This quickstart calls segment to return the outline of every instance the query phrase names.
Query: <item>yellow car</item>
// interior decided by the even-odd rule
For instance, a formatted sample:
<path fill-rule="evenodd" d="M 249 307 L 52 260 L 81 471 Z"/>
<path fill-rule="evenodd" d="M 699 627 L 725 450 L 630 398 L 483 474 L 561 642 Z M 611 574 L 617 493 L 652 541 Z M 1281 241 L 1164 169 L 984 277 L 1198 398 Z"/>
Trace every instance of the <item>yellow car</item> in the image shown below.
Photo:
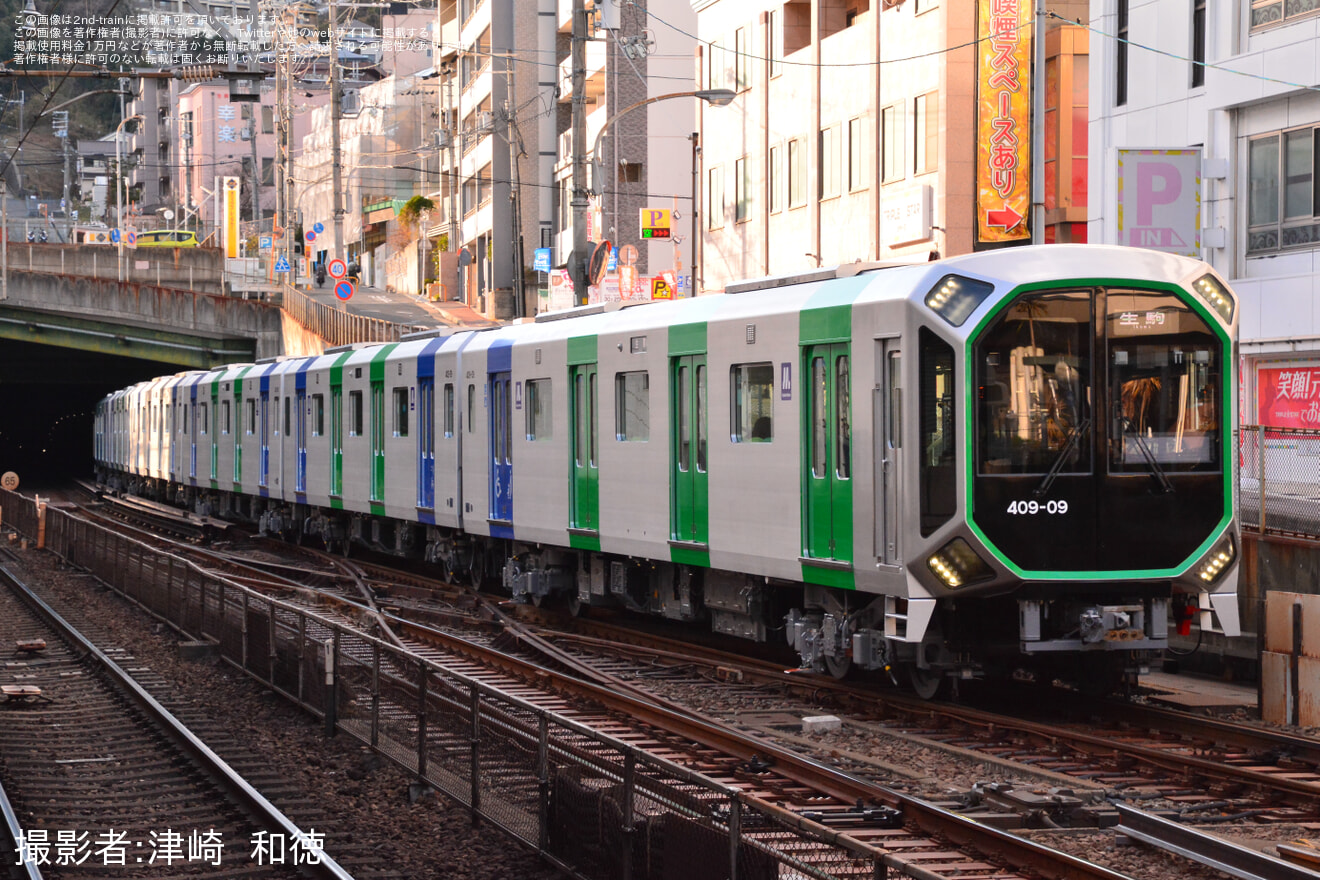
<path fill-rule="evenodd" d="M 188 230 L 166 230 L 158 230 L 142 231 L 137 233 L 137 247 L 166 247 L 187 248 L 198 247 L 198 242 L 195 232 Z"/>

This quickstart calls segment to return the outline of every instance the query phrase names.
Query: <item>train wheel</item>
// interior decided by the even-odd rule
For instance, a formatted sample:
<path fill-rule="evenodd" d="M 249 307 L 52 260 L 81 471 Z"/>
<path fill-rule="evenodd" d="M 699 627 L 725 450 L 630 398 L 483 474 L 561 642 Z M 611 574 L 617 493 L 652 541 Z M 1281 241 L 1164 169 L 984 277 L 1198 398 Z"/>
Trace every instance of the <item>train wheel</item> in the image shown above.
<path fill-rule="evenodd" d="M 845 656 L 835 659 L 828 656 L 824 658 L 826 670 L 831 676 L 837 680 L 842 680 L 849 675 L 852 669 L 852 656 Z"/>
<path fill-rule="evenodd" d="M 942 695 L 946 688 L 947 677 L 939 670 L 924 669 L 914 665 L 909 668 L 909 680 L 912 687 L 917 696 L 924 700 L 932 700 Z"/>

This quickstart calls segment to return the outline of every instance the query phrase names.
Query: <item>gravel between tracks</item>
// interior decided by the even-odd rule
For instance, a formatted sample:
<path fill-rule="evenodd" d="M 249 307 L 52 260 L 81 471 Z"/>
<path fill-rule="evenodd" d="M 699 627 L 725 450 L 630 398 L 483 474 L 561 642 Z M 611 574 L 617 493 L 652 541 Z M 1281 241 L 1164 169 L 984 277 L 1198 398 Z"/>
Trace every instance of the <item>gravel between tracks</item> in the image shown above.
<path fill-rule="evenodd" d="M 178 636 L 86 575 L 61 567 L 55 557 L 44 552 L 15 550 L 21 561 L 16 567 L 32 586 L 45 589 L 55 607 L 76 626 L 82 621 L 93 621 L 102 630 L 120 634 L 120 645 L 133 653 L 135 666 L 145 666 L 174 685 L 177 695 L 208 716 L 225 722 L 239 748 L 259 756 L 269 767 L 277 767 L 305 793 L 305 803 L 339 818 L 324 844 L 327 852 L 334 856 L 336 841 L 370 845 L 399 877 L 439 877 L 474 880 L 514 877 L 539 880 L 562 876 L 500 832 L 485 826 L 472 827 L 469 811 L 437 794 L 409 804 L 409 776 L 347 736 L 325 739 L 317 722 L 220 661 L 189 662 L 178 659 Z M 290 817 L 306 829 L 293 808 Z"/>

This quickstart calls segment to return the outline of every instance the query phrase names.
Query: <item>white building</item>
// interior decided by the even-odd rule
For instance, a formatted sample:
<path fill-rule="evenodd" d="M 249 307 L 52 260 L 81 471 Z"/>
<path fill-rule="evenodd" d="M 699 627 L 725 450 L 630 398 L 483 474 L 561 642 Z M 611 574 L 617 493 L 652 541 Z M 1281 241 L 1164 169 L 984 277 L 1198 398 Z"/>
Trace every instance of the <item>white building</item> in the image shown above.
<path fill-rule="evenodd" d="M 1320 250 L 1320 193 L 1316 165 L 1320 149 L 1320 4 L 1264 0 L 1091 0 L 1089 241 L 1178 249 L 1206 260 L 1230 280 L 1241 299 L 1241 340 L 1245 361 L 1243 423 L 1281 423 L 1270 405 L 1286 375 L 1294 398 L 1302 390 L 1318 406 L 1295 408 L 1320 415 L 1320 286 L 1316 276 Z"/>

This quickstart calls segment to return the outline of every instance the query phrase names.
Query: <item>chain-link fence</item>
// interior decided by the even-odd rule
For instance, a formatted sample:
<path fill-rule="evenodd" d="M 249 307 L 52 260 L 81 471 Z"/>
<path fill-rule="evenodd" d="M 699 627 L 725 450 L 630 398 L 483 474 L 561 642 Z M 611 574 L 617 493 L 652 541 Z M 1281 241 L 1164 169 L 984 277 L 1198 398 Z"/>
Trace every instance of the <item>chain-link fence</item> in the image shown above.
<path fill-rule="evenodd" d="M 1245 531 L 1305 538 L 1320 539 L 1320 431 L 1303 429 L 1243 426 L 1240 432 L 1239 484 L 1240 522 Z"/>
<path fill-rule="evenodd" d="M 327 618 L 311 610 L 262 595 L 169 554 L 52 507 L 45 512 L 47 548 L 173 624 L 189 638 L 212 642 L 223 659 L 277 690 L 338 731 L 355 737 L 471 810 L 474 816 L 506 831 L 579 877 L 594 880 L 725 880 L 729 878 L 866 878 L 886 876 L 886 866 L 920 877 L 897 857 L 787 810 L 751 798 L 740 791 Z M 14 493 L 0 493 L 4 522 L 27 534 L 40 525 L 35 503 Z"/>

